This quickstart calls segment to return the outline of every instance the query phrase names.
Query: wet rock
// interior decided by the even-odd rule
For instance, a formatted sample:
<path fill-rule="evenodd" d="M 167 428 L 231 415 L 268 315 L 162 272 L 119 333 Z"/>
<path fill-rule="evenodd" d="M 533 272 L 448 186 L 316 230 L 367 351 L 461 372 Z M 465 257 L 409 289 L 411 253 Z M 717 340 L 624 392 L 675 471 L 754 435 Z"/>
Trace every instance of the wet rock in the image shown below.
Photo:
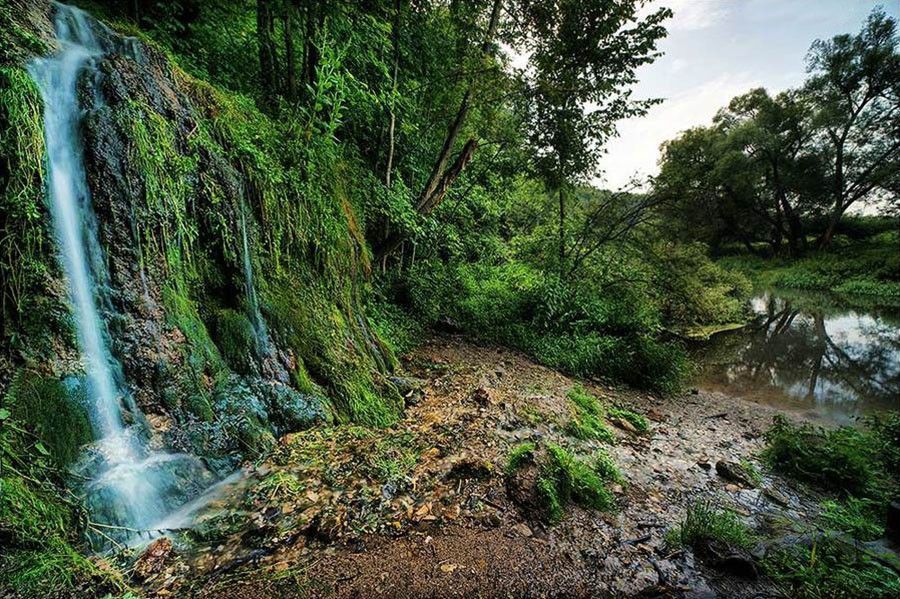
<path fill-rule="evenodd" d="M 698 461 L 697 464 L 699 467 L 705 471 L 707 471 L 711 470 L 712 466 L 710 462 L 704 461 Z"/>
<path fill-rule="evenodd" d="M 541 495 L 538 489 L 538 484 L 540 473 L 537 464 L 532 461 L 524 464 L 514 472 L 507 476 L 506 485 L 507 494 L 525 517 L 536 520 L 546 517 L 546 509 Z"/>
<path fill-rule="evenodd" d="M 749 552 L 743 550 L 715 540 L 703 540 L 697 547 L 698 554 L 713 567 L 727 574 L 743 578 L 752 579 L 758 578 L 759 574 L 755 561 Z"/>
<path fill-rule="evenodd" d="M 894 543 L 900 544 L 900 501 L 892 501 L 888 506 L 886 523 L 885 536 Z"/>
<path fill-rule="evenodd" d="M 638 434 L 639 432 L 635 426 L 630 422 L 622 418 L 616 417 L 611 417 L 609 420 L 613 425 L 627 432 L 634 434 Z"/>
<path fill-rule="evenodd" d="M 409 407 L 418 405 L 424 397 L 424 393 L 423 389 L 424 383 L 420 378 L 394 376 L 387 379 L 394 385 L 404 401 L 405 406 Z"/>
<path fill-rule="evenodd" d="M 750 488 L 756 486 L 749 471 L 740 464 L 736 462 L 721 460 L 716 463 L 716 470 L 719 476 L 728 481 L 740 484 Z"/>
<path fill-rule="evenodd" d="M 134 569 L 134 575 L 139 579 L 143 580 L 162 571 L 173 547 L 172 541 L 167 537 L 162 537 L 150 543 L 139 559 L 135 562 Z"/>
<path fill-rule="evenodd" d="M 762 490 L 763 495 L 770 500 L 780 506 L 785 507 L 789 506 L 789 499 L 783 494 L 776 489 L 772 487 L 767 487 Z"/>
<path fill-rule="evenodd" d="M 532 530 L 526 524 L 522 523 L 518 523 L 513 527 L 513 531 L 519 536 L 526 538 L 533 536 Z"/>

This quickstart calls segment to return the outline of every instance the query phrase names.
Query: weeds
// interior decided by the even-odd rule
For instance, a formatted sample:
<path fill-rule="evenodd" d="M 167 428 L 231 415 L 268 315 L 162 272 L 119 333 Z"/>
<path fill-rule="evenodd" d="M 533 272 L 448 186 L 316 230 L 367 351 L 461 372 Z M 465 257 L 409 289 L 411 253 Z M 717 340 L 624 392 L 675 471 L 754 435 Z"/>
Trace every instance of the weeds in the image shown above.
<path fill-rule="evenodd" d="M 689 506 L 682 522 L 666 535 L 667 544 L 674 547 L 683 546 L 697 547 L 702 541 L 718 541 L 730 546 L 748 549 L 754 544 L 755 538 L 752 532 L 738 517 L 734 512 L 726 509 L 718 509 L 708 502 L 698 502 Z"/>
<path fill-rule="evenodd" d="M 835 539 L 824 537 L 810 547 L 795 546 L 777 550 L 768 555 L 763 564 L 765 572 L 781 587 L 786 596 L 798 599 L 828 599 L 836 597 L 855 597 L 888 598 L 900 596 L 900 576 L 893 569 L 878 562 L 867 555 Z"/>

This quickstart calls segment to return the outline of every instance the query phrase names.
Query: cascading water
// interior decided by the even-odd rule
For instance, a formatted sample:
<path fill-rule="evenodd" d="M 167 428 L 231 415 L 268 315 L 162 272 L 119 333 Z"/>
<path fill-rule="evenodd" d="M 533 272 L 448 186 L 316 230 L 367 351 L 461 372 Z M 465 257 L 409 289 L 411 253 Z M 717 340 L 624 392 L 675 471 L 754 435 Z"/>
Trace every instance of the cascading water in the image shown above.
<path fill-rule="evenodd" d="M 68 286 L 86 377 L 88 408 L 96 442 L 86 450 L 77 470 L 88 482 L 82 486 L 92 518 L 118 539 L 130 538 L 133 529 L 150 530 L 169 513 L 193 498 L 214 479 L 198 459 L 188 455 L 164 453 L 148 449 L 142 425 L 145 420 L 121 384 L 121 367 L 109 349 L 108 334 L 100 307 L 103 290 L 108 278 L 84 168 L 80 128 L 83 112 L 79 104 L 79 82 L 84 74 L 96 74 L 96 62 L 107 50 L 133 51 L 133 43 L 119 38 L 119 48 L 110 47 L 114 36 L 81 10 L 63 5 L 55 5 L 54 28 L 61 48 L 54 56 L 33 60 L 28 70 L 39 87 L 44 103 L 44 128 L 49 182 L 47 191 L 60 258 Z M 132 424 L 126 426 L 126 407 Z"/>
<path fill-rule="evenodd" d="M 255 289 L 253 277 L 252 262 L 248 238 L 246 215 L 246 207 L 241 203 L 240 218 L 243 253 L 243 262 L 245 282 L 245 290 L 251 322 L 254 330 L 258 354 L 263 357 L 271 355 L 271 345 L 266 325 L 261 313 L 258 299 Z"/>

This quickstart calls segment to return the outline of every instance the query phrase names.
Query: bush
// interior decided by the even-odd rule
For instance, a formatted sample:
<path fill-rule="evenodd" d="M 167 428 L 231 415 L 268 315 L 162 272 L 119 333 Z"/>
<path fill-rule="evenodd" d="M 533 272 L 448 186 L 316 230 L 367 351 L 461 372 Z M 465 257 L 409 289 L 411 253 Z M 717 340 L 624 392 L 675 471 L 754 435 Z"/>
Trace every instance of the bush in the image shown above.
<path fill-rule="evenodd" d="M 774 425 L 766 434 L 767 446 L 763 456 L 774 469 L 796 478 L 846 495 L 867 496 L 882 495 L 885 483 L 884 471 L 880 464 L 877 447 L 869 434 L 849 427 L 827 430 L 809 425 L 794 425 L 782 416 L 776 416 Z"/>
<path fill-rule="evenodd" d="M 412 268 L 407 277 L 408 288 L 404 295 L 411 305 L 409 310 L 429 326 L 448 321 L 475 337 L 504 344 L 525 351 L 544 364 L 577 376 L 600 376 L 662 391 L 676 391 L 688 373 L 686 354 L 679 345 L 659 340 L 647 332 L 658 330 L 655 312 L 647 298 L 627 289 L 608 290 L 602 293 L 581 281 L 569 284 L 525 264 L 512 261 L 500 265 L 472 264 L 448 265 L 437 260 L 422 260 Z"/>

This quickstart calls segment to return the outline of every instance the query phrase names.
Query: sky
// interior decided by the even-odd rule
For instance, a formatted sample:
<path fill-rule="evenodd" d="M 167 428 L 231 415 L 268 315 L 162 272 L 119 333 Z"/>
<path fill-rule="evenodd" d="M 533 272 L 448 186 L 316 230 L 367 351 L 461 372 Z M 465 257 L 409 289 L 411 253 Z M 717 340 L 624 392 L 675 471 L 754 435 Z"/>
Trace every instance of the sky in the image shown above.
<path fill-rule="evenodd" d="M 668 5 L 675 15 L 667 21 L 668 36 L 658 45 L 664 55 L 651 65 L 646 65 L 638 71 L 639 82 L 634 88 L 634 98 L 663 98 L 665 102 L 654 107 L 643 117 L 625 120 L 618 125 L 619 137 L 608 141 L 606 154 L 599 164 L 604 173 L 595 183 L 601 187 L 617 188 L 626 184 L 635 174 L 643 176 L 657 174 L 660 143 L 693 126 L 710 124 L 715 113 L 735 96 L 760 86 L 775 92 L 800 85 L 805 77 L 805 56 L 814 39 L 826 39 L 841 33 L 858 32 L 870 11 L 879 5 L 890 15 L 900 18 L 900 0 L 654 0 L 649 9 Z"/>

